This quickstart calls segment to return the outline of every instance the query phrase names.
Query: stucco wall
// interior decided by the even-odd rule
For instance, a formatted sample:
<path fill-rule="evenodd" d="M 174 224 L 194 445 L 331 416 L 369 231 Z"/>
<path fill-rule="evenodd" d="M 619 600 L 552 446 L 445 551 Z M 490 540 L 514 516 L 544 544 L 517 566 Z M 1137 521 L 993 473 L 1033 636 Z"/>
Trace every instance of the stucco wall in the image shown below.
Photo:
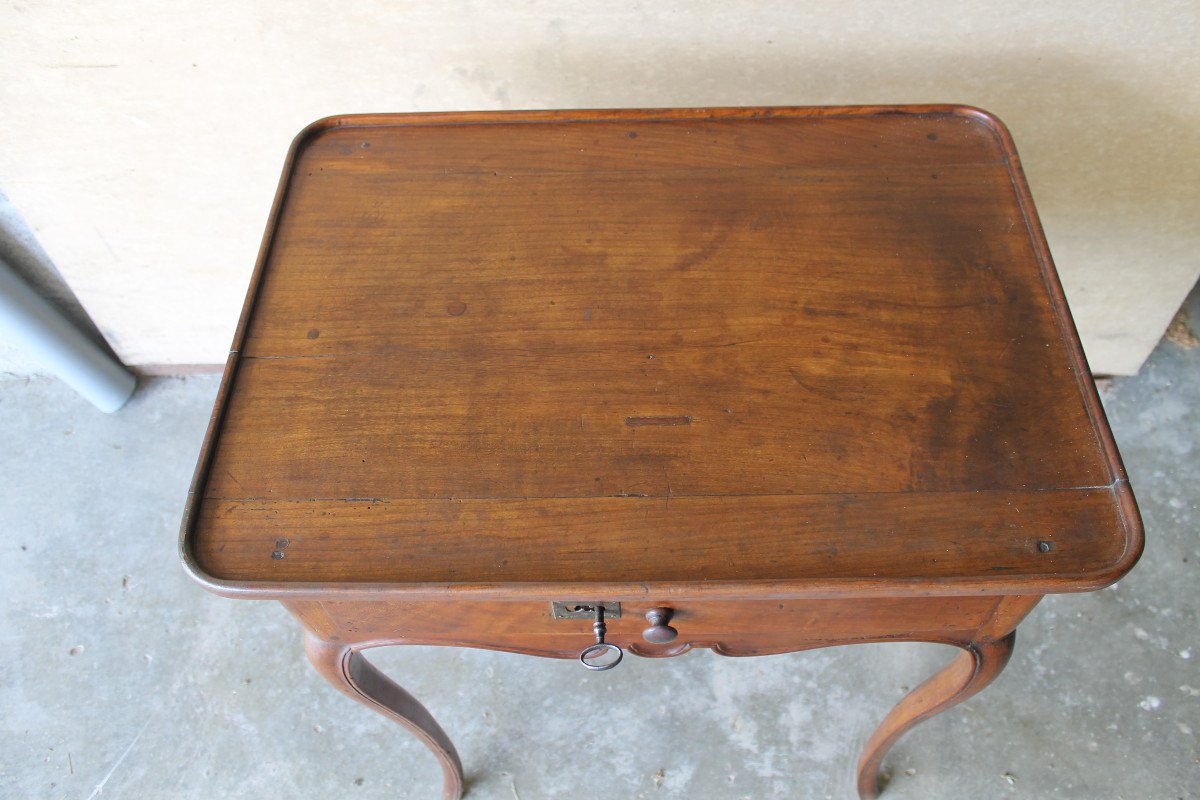
<path fill-rule="evenodd" d="M 1200 272 L 1200 57 L 1195 46 L 1200 6 L 1194 2 L 893 3 L 532 3 L 500 2 L 328 4 L 302 0 L 285 4 L 257 0 L 188 4 L 128 0 L 118 3 L 16 3 L 0 9 L 0 191 L 6 194 L 118 354 L 133 365 L 218 363 L 224 361 L 287 145 L 299 128 L 334 113 L 453 109 L 927 102 L 962 102 L 991 109 L 1012 128 L 1094 371 L 1129 374 L 1141 364 Z M 0 370 L 26 367 L 0 349 Z"/>

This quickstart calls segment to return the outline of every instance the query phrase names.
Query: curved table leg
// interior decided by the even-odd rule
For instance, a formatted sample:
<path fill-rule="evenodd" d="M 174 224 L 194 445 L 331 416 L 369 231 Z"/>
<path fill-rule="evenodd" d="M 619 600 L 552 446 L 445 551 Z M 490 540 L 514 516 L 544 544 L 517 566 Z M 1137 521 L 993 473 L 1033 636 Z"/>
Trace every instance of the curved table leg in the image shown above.
<path fill-rule="evenodd" d="M 368 662 L 353 646 L 326 642 L 306 633 L 304 638 L 306 654 L 317 671 L 343 693 L 399 723 L 424 743 L 438 758 L 444 773 L 443 800 L 460 800 L 464 788 L 461 762 L 453 744 L 429 712 L 411 695 Z"/>
<path fill-rule="evenodd" d="M 917 724 L 969 698 L 984 688 L 999 675 L 1010 658 L 1015 641 L 1015 631 L 1001 639 L 983 643 L 962 644 L 963 651 L 951 664 L 909 693 L 885 718 L 866 744 L 858 764 L 857 781 L 858 792 L 862 800 L 873 800 L 879 794 L 878 773 L 883 757 L 901 736 Z"/>

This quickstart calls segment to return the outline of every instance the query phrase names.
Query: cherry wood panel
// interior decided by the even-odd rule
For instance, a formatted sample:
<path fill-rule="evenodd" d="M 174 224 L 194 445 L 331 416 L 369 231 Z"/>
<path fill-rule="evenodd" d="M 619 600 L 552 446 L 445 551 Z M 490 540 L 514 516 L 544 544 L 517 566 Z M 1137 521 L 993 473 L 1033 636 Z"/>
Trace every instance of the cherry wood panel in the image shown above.
<path fill-rule="evenodd" d="M 190 500 L 183 552 L 195 575 L 217 591 L 265 596 L 370 587 L 387 591 L 544 592 L 567 586 L 639 594 L 646 583 L 685 593 L 737 593 L 737 584 L 803 597 L 832 592 L 1041 592 L 1091 588 L 1117 578 L 1141 552 L 1140 524 L 1062 298 L 1010 140 L 1000 123 L 973 109 L 926 107 L 375 116 L 324 121 L 301 134 L 287 169 Z"/>

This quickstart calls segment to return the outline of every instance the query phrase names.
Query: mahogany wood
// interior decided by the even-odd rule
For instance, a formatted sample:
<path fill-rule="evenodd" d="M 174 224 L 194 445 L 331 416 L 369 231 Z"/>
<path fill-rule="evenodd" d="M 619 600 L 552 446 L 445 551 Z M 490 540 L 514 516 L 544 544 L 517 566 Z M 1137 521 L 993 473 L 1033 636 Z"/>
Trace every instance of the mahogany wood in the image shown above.
<path fill-rule="evenodd" d="M 956 106 L 886 107 L 467 113 L 328 118 L 304 130 L 290 152 L 189 497 L 180 546 L 188 571 L 209 589 L 229 596 L 282 600 L 305 628 L 313 665 L 342 691 L 408 727 L 442 759 L 447 799 L 462 793 L 461 768 L 449 740 L 424 709 L 357 654 L 370 645 L 417 643 L 480 647 L 571 659 L 591 641 L 590 625 L 550 619 L 549 601 L 623 602 L 623 617 L 608 620 L 608 640 L 642 656 L 669 656 L 700 646 L 728 655 L 753 655 L 864 641 L 914 640 L 955 644 L 966 655 L 904 700 L 870 740 L 859 769 L 860 791 L 871 796 L 886 749 L 912 725 L 976 691 L 1002 669 L 1018 622 L 1046 592 L 1095 590 L 1130 570 L 1142 550 L 1141 520 L 1086 366 L 1009 133 L 987 112 Z M 669 608 L 677 639 L 656 646 L 643 639 L 647 610 Z"/>

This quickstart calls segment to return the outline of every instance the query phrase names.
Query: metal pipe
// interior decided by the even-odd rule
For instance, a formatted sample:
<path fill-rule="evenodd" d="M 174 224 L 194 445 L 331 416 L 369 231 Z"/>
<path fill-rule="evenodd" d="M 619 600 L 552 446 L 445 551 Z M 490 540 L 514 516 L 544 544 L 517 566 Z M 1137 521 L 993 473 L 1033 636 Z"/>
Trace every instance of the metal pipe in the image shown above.
<path fill-rule="evenodd" d="M 136 388 L 136 377 L 84 334 L 32 288 L 5 262 L 0 258 L 0 336 L 25 350 L 66 383 L 102 411 L 110 413 L 122 407 Z"/>

